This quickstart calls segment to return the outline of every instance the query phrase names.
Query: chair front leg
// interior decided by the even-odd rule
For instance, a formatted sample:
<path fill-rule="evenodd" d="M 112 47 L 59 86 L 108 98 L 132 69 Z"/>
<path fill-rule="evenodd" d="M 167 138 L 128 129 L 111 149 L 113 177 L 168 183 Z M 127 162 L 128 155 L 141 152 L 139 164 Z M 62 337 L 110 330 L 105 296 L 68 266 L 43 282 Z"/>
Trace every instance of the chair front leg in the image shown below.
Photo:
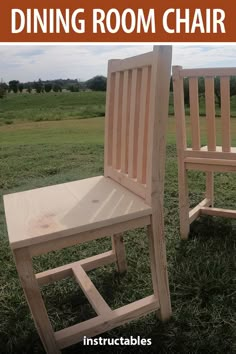
<path fill-rule="evenodd" d="M 29 252 L 27 248 L 22 248 L 13 252 L 15 260 L 16 266 L 23 289 L 34 321 L 45 350 L 49 354 L 60 354 L 61 352 L 59 349 L 55 339 L 53 329 L 47 313 L 43 299 L 41 294 L 40 289 L 33 270 L 32 260 Z"/>

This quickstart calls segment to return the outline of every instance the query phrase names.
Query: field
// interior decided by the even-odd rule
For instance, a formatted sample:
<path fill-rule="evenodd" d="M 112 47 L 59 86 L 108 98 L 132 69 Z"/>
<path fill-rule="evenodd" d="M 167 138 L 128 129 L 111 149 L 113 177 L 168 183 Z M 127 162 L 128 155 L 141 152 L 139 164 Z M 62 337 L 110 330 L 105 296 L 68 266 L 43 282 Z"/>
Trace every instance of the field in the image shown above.
<path fill-rule="evenodd" d="M 31 121 L 37 122 L 42 121 L 53 121 L 69 119 L 79 119 L 104 116 L 105 110 L 105 92 L 89 92 L 72 93 L 67 91 L 60 93 L 50 92 L 52 93 L 35 94 L 37 93 L 8 94 L 6 98 L 0 101 L 0 126 L 5 124 L 9 125 L 15 123 Z M 231 113 L 233 117 L 236 117 L 236 96 L 231 97 Z M 205 116 L 205 102 L 203 98 L 201 98 L 199 111 L 201 116 Z M 170 97 L 169 115 L 173 115 L 174 111 L 173 102 L 173 95 L 171 92 Z M 216 116 L 220 116 L 220 108 L 216 104 Z M 189 113 L 189 107 L 186 107 L 186 112 Z"/>
<path fill-rule="evenodd" d="M 174 120 L 171 116 L 168 122 L 168 137 L 166 171 L 165 206 L 165 219 L 168 266 L 173 316 L 167 324 L 160 323 L 153 314 L 104 334 L 105 338 L 140 336 L 152 339 L 152 346 L 147 348 L 143 347 L 99 347 L 96 351 L 120 353 L 126 352 L 173 353 L 236 353 L 236 347 L 236 310 L 235 287 L 236 272 L 235 259 L 236 222 L 228 219 L 202 217 L 192 225 L 190 241 L 179 240 L 177 169 Z M 63 119 L 55 121 L 45 119 L 35 122 L 32 115 L 42 107 L 42 102 L 33 106 L 16 100 L 12 95 L 10 106 L 6 109 L 6 101 L 0 101 L 0 108 L 2 123 L 0 127 L 0 195 L 17 191 L 103 174 L 103 139 L 104 121 L 103 117 L 87 119 L 71 119 L 69 112 L 76 111 L 74 102 L 66 108 L 66 101 L 61 100 Z M 1 241 L 0 256 L 0 353 L 44 353 L 33 324 L 18 278 L 8 243 L 1 196 L 0 213 L 0 237 Z M 128 273 L 123 276 L 117 274 L 113 265 L 91 271 L 91 278 L 110 306 L 115 308 L 152 293 L 148 256 L 148 248 L 145 230 L 135 230 L 125 235 L 128 264 Z M 43 288 L 43 292 L 54 329 L 59 329 L 94 316 L 93 311 L 82 292 L 73 280 L 64 280 Z M 37 271 L 57 266 L 108 250 L 111 246 L 109 238 L 35 258 L 34 264 Z M 216 206 L 224 206 L 235 209 L 236 199 L 236 176 L 232 174 L 216 174 Z M 204 175 L 197 172 L 189 174 L 190 199 L 192 206 L 203 198 L 204 186 Z M 89 348 L 80 344 L 62 351 L 66 353 L 88 353 Z M 85 93 L 91 95 L 96 106 L 103 105 L 100 94 Z M 5 115 L 11 111 L 13 124 L 4 124 Z M 232 119 L 233 127 L 233 141 L 236 146 L 236 120 Z M 44 112 L 56 110 L 54 103 Z M 204 117 L 201 122 L 204 141 Z M 94 114 L 88 110 L 88 116 L 94 116 Z M 218 117 L 217 124 L 221 124 Z M 32 111 L 27 113 L 31 106 Z"/>
<path fill-rule="evenodd" d="M 90 92 L 74 93 L 68 92 L 56 93 L 53 92 L 41 94 L 31 93 L 13 94 L 15 93 L 8 94 L 6 98 L 0 101 L 0 124 L 10 124 L 21 121 L 51 121 L 67 119 L 74 119 L 104 116 L 105 108 L 105 92 Z"/>

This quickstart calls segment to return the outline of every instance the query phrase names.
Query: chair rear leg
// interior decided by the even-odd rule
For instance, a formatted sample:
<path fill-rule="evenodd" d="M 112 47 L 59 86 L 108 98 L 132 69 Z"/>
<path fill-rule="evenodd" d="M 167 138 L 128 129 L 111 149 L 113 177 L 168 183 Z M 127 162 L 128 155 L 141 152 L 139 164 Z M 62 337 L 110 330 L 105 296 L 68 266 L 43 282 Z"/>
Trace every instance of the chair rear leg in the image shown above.
<path fill-rule="evenodd" d="M 210 206 L 213 207 L 214 207 L 214 172 L 206 172 L 206 197 L 208 200 L 209 198 L 211 202 Z"/>
<path fill-rule="evenodd" d="M 159 298 L 160 309 L 157 314 L 160 320 L 165 321 L 169 320 L 172 314 L 170 297 L 168 275 L 167 271 L 166 248 L 165 243 L 164 228 L 163 215 L 159 216 L 152 218 L 151 226 L 150 224 L 147 228 L 147 232 L 149 240 L 149 248 L 151 268 L 153 288 L 155 297 Z"/>
<path fill-rule="evenodd" d="M 185 168 L 183 163 L 179 168 L 178 174 L 179 194 L 179 208 L 180 228 L 180 234 L 182 239 L 188 239 L 189 234 L 190 230 L 189 213 L 189 205 L 188 186 L 187 175 L 187 171 Z"/>
<path fill-rule="evenodd" d="M 127 265 L 125 247 L 123 238 L 123 234 L 117 234 L 112 236 L 112 248 L 115 253 L 116 257 L 117 269 L 119 273 L 123 273 L 127 271 Z"/>

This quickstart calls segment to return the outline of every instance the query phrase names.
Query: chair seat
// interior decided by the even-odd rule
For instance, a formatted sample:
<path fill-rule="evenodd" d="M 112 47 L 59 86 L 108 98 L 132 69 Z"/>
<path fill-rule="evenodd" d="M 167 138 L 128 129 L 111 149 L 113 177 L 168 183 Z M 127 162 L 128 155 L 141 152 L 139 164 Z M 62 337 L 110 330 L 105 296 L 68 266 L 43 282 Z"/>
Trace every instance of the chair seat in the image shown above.
<path fill-rule="evenodd" d="M 95 177 L 51 186 L 17 193 L 9 194 L 4 196 L 4 201 L 8 230 L 9 240 L 12 248 L 14 249 L 52 240 L 56 237 L 62 237 L 111 225 L 115 223 L 126 221 L 151 214 L 151 207 L 144 202 L 144 200 L 134 194 L 116 182 L 103 176 Z"/>

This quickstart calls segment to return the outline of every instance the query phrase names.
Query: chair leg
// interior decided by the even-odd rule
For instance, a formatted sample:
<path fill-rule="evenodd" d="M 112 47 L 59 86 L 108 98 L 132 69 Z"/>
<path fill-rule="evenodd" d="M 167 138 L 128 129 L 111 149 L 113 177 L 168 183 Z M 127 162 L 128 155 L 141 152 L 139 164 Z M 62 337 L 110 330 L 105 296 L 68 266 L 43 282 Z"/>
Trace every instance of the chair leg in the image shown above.
<path fill-rule="evenodd" d="M 34 273 L 33 268 L 31 257 L 27 249 L 26 248 L 13 251 L 14 255 L 17 269 L 24 292 L 33 318 L 40 337 L 46 352 L 49 354 L 60 354 L 61 352 L 59 349 L 54 337 L 54 333 L 49 319 L 47 313 L 36 278 Z"/>
<path fill-rule="evenodd" d="M 206 198 L 210 199 L 211 203 L 211 207 L 214 207 L 214 172 L 206 172 Z"/>
<path fill-rule="evenodd" d="M 123 273 L 127 271 L 127 267 L 126 256 L 125 247 L 124 243 L 123 236 L 122 234 L 117 234 L 112 236 L 112 246 L 114 253 L 115 251 L 117 267 L 119 273 Z"/>
<path fill-rule="evenodd" d="M 147 228 L 147 232 L 149 240 L 149 248 L 151 268 L 153 288 L 154 294 L 159 300 L 160 305 L 160 309 L 157 314 L 160 320 L 165 321 L 169 320 L 172 314 L 170 297 L 168 275 L 167 270 L 166 249 L 165 244 L 164 227 L 164 222 L 152 217 L 152 222 Z"/>
<path fill-rule="evenodd" d="M 187 175 L 187 171 L 184 167 L 179 167 L 178 177 L 179 191 L 179 207 L 180 227 L 180 234 L 182 239 L 188 239 L 189 234 L 190 230 L 189 213 L 189 205 L 188 186 Z"/>

